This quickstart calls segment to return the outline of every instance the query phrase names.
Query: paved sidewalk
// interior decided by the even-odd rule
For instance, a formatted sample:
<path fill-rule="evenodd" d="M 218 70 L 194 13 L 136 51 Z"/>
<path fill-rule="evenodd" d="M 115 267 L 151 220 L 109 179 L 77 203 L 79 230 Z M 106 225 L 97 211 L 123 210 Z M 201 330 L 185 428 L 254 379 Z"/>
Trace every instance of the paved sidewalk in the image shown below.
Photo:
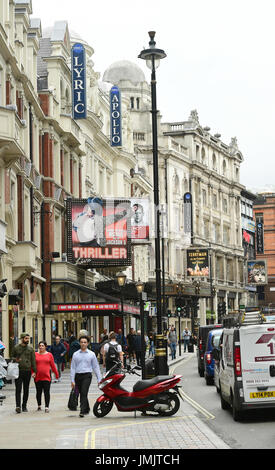
<path fill-rule="evenodd" d="M 95 418 L 92 412 L 84 418 L 79 418 L 79 413 L 68 410 L 67 405 L 70 389 L 70 381 L 69 368 L 63 373 L 61 382 L 51 384 L 51 394 L 50 413 L 45 413 L 42 399 L 42 412 L 37 412 L 34 383 L 32 379 L 28 404 L 28 413 L 15 414 L 15 390 L 14 383 L 5 387 L 2 391 L 7 397 L 0 409 L 0 449 L 226 449 L 230 448 L 207 426 L 207 421 L 203 420 L 195 409 L 185 401 L 181 401 L 181 407 L 177 414 L 171 417 L 149 416 L 142 416 L 140 412 L 136 412 L 136 418 L 133 412 L 121 413 L 114 406 L 110 414 L 101 419 Z M 197 353 L 182 353 L 181 357 L 177 356 L 174 361 L 169 360 L 170 373 L 173 373 L 176 366 L 181 361 L 187 361 Z M 94 377 L 89 392 L 91 410 L 96 399 L 100 394 Z M 130 391 L 139 377 L 127 374 L 123 382 L 123 387 Z"/>

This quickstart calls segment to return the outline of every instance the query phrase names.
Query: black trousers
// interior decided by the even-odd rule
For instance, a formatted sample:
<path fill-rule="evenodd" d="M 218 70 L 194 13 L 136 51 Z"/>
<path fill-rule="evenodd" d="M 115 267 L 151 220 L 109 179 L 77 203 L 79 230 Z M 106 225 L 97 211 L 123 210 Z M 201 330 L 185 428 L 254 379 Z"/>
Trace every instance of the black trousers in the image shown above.
<path fill-rule="evenodd" d="M 88 398 L 88 393 L 89 389 L 92 379 L 92 373 L 79 373 L 75 374 L 75 383 L 78 388 L 80 396 L 80 412 L 84 414 L 89 413 L 90 409 Z"/>
<path fill-rule="evenodd" d="M 16 403 L 16 407 L 21 407 L 21 400 L 22 384 L 23 386 L 23 395 L 22 408 L 26 407 L 29 395 L 29 387 L 31 376 L 31 371 L 28 371 L 22 370 L 20 371 L 19 372 L 19 376 L 15 381 L 15 391 Z"/>
<path fill-rule="evenodd" d="M 38 406 L 41 406 L 42 391 L 44 391 L 45 407 L 47 408 L 49 407 L 50 399 L 50 390 L 51 382 L 49 381 L 37 381 L 39 382 L 35 382 L 36 390 L 36 397 Z"/>
<path fill-rule="evenodd" d="M 142 352 L 140 351 L 135 351 L 136 353 L 136 358 L 138 367 L 139 366 L 141 366 L 141 358 Z"/>

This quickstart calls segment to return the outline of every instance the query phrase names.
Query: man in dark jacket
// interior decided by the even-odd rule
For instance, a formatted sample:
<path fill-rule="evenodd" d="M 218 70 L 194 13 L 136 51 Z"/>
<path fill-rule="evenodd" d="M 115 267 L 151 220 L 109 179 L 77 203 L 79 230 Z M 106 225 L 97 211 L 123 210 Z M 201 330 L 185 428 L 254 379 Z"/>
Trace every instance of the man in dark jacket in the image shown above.
<path fill-rule="evenodd" d="M 33 349 L 29 344 L 30 336 L 26 333 L 22 333 L 20 337 L 21 343 L 15 346 L 12 355 L 12 359 L 19 364 L 19 377 L 15 380 L 15 384 L 16 410 L 17 414 L 21 412 L 21 399 L 22 383 L 23 385 L 23 392 L 22 411 L 27 413 L 27 404 L 29 393 L 29 387 L 31 376 L 35 378 L 36 372 L 36 366 L 35 353 Z"/>
<path fill-rule="evenodd" d="M 70 362 L 74 353 L 75 352 L 80 349 L 80 344 L 78 340 L 77 340 L 75 336 L 72 336 L 69 350 L 69 354 Z"/>
<path fill-rule="evenodd" d="M 61 341 L 61 339 L 60 335 L 56 335 L 55 341 L 51 347 L 51 352 L 54 358 L 54 361 L 58 370 L 59 377 L 58 380 L 54 380 L 60 382 L 61 380 L 61 374 L 62 364 L 64 361 L 64 357 L 67 351 L 65 346 L 64 345 Z"/>

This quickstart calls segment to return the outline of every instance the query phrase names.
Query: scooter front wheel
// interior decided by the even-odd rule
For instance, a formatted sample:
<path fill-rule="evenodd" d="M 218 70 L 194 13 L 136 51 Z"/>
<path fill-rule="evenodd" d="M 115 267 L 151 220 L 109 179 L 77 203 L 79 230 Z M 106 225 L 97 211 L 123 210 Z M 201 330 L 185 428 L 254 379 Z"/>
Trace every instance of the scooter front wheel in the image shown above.
<path fill-rule="evenodd" d="M 168 399 L 167 403 L 169 407 L 167 410 L 158 410 L 158 413 L 162 416 L 171 416 L 175 414 L 179 410 L 180 406 L 180 401 L 176 393 L 168 392 L 167 395 L 168 395 Z"/>
<path fill-rule="evenodd" d="M 106 416 L 111 410 L 113 406 L 113 402 L 111 401 L 104 401 L 100 402 L 96 402 L 94 405 L 93 410 L 94 415 L 98 418 L 100 418 Z"/>

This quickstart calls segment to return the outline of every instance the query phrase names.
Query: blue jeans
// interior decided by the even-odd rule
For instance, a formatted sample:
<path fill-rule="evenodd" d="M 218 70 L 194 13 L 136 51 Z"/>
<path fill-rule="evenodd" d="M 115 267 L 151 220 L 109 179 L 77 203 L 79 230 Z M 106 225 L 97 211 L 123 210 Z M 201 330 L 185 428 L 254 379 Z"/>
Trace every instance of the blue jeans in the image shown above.
<path fill-rule="evenodd" d="M 175 343 L 170 343 L 171 354 L 172 356 L 172 360 L 176 358 L 176 348 L 177 344 Z"/>
<path fill-rule="evenodd" d="M 152 354 L 152 358 L 153 357 L 155 353 L 154 345 L 153 341 L 150 345 L 149 352 L 149 358 Z"/>
<path fill-rule="evenodd" d="M 188 352 L 188 348 L 189 342 L 191 340 L 188 339 L 184 339 L 184 351 L 185 353 L 187 349 Z"/>

